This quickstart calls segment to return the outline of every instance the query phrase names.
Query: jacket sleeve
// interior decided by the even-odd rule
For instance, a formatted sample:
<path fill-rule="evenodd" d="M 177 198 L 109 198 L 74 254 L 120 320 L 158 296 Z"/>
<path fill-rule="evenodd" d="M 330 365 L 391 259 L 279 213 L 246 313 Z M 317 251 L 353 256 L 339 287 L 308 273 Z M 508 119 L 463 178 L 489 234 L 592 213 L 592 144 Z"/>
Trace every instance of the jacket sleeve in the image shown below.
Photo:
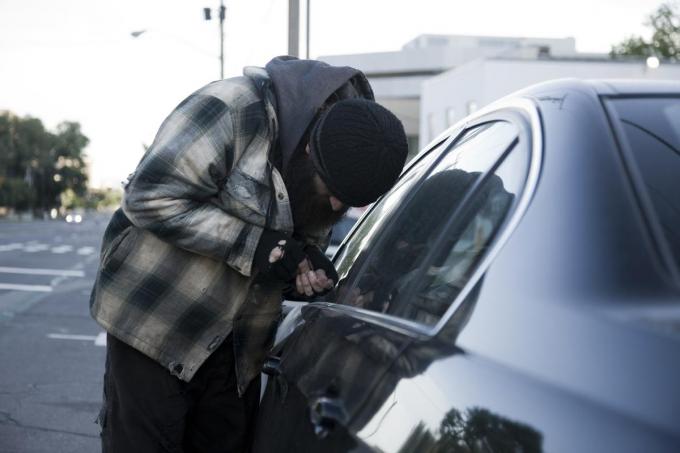
<path fill-rule="evenodd" d="M 215 202 L 228 177 L 234 161 L 234 128 L 229 106 L 219 98 L 199 93 L 191 95 L 178 106 L 163 123 L 154 141 L 126 185 L 122 206 L 124 212 L 134 225 L 152 232 L 158 237 L 180 248 L 224 262 L 244 275 L 250 276 L 253 256 L 263 228 L 244 221 L 220 208 Z"/>

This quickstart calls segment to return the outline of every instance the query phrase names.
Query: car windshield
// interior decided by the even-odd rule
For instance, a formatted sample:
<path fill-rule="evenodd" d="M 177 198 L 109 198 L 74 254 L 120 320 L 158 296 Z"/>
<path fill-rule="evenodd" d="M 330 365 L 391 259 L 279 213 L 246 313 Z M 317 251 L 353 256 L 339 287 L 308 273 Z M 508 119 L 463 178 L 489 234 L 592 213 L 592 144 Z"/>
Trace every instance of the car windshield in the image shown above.
<path fill-rule="evenodd" d="M 616 112 L 648 195 L 663 230 L 664 235 L 676 263 L 680 266 L 680 97 L 640 97 L 634 98 L 613 99 L 611 103 Z"/>

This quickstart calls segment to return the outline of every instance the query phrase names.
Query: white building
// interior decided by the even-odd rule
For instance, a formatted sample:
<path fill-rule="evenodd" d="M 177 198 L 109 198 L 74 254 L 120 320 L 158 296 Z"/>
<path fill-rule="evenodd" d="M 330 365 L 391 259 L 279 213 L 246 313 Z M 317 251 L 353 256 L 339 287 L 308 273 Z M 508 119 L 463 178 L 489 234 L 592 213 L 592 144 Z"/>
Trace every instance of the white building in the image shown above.
<path fill-rule="evenodd" d="M 552 79 L 567 78 L 592 79 L 596 78 L 619 79 L 671 79 L 680 80 L 680 64 L 662 64 L 656 69 L 648 68 L 644 60 L 638 61 L 618 61 L 603 57 L 597 58 L 505 58 L 499 57 L 478 59 L 429 79 L 422 84 L 420 123 L 420 143 L 422 147 L 448 127 L 473 111 L 497 99 L 529 85 Z"/>
<path fill-rule="evenodd" d="M 333 65 L 349 65 L 363 70 L 373 86 L 377 101 L 391 109 L 404 123 L 412 153 L 423 146 L 450 125 L 474 110 L 498 98 L 529 85 L 551 79 L 568 77 L 589 78 L 667 78 L 680 79 L 680 64 L 663 64 L 657 69 L 648 69 L 643 61 L 613 61 L 603 54 L 586 54 L 576 52 L 574 38 L 559 39 L 441 35 L 422 35 L 407 43 L 398 51 L 348 55 L 326 56 L 318 58 Z"/>

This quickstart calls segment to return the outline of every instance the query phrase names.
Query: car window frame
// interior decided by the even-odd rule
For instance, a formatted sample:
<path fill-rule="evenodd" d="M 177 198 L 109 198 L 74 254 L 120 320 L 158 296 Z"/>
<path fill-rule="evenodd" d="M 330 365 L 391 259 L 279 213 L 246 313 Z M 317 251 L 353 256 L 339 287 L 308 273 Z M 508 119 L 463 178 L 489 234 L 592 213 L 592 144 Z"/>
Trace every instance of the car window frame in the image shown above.
<path fill-rule="evenodd" d="M 360 320 L 374 324 L 417 339 L 426 339 L 436 336 L 449 321 L 480 280 L 497 254 L 516 228 L 527 209 L 538 185 L 543 157 L 543 128 L 539 107 L 533 99 L 521 97 L 502 101 L 481 110 L 453 126 L 433 142 L 414 158 L 400 176 L 404 177 L 411 167 L 441 145 L 445 147 L 420 178 L 425 178 L 431 171 L 468 130 L 494 121 L 508 121 L 518 126 L 520 143 L 526 143 L 528 155 L 528 169 L 523 189 L 512 206 L 509 214 L 500 225 L 498 233 L 488 246 L 488 251 L 481 259 L 460 292 L 436 324 L 428 325 L 391 315 L 352 306 L 323 301 L 311 302 L 309 306 L 342 313 Z M 341 247 L 350 239 L 354 232 L 374 210 L 375 204 L 366 211 L 348 234 Z M 402 205 L 393 215 L 398 215 L 404 207 Z M 496 162 L 491 171 L 499 168 Z"/>

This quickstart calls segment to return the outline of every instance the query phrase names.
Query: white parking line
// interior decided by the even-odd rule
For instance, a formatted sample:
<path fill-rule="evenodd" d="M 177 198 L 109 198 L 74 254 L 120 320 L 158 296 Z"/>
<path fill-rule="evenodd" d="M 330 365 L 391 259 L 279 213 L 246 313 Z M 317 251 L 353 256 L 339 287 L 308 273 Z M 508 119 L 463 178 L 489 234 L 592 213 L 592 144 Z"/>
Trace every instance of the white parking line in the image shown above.
<path fill-rule="evenodd" d="M 21 251 L 27 253 L 34 253 L 48 251 L 54 254 L 63 254 L 75 251 L 78 255 L 84 256 L 91 255 L 97 252 L 96 248 L 91 246 L 81 246 L 64 244 L 52 246 L 34 241 L 30 241 L 25 243 L 9 243 L 0 245 L 0 252 Z M 54 241 L 61 242 L 58 238 Z M 75 235 L 73 238 L 76 239 Z"/>
<path fill-rule="evenodd" d="M 93 341 L 95 346 L 103 347 L 106 346 L 106 332 L 100 332 L 97 336 L 88 335 L 68 334 L 64 334 L 52 333 L 47 335 L 47 338 L 53 339 L 66 340 L 91 341 Z"/>
<path fill-rule="evenodd" d="M 0 252 L 7 251 L 11 251 L 23 248 L 25 246 L 21 243 L 12 243 L 8 244 L 0 245 Z"/>
<path fill-rule="evenodd" d="M 73 340 L 90 341 L 95 341 L 97 338 L 97 336 L 85 335 L 63 334 L 59 334 L 53 333 L 47 335 L 48 338 L 53 339 Z"/>
<path fill-rule="evenodd" d="M 73 250 L 73 246 L 67 245 L 62 245 L 55 247 L 51 248 L 51 252 L 57 254 L 61 254 L 69 252 Z"/>
<path fill-rule="evenodd" d="M 23 291 L 46 292 L 52 292 L 52 287 L 43 285 L 26 285 L 18 284 L 0 283 L 0 290 L 8 290 Z"/>
<path fill-rule="evenodd" d="M 96 337 L 95 342 L 95 346 L 106 346 L 107 342 L 107 337 L 106 332 L 103 331 Z"/>
<path fill-rule="evenodd" d="M 84 271 L 80 270 L 70 270 L 48 269 L 27 268 L 7 267 L 0 267 L 0 273 L 26 274 L 29 275 L 49 275 L 69 277 L 84 277 L 85 275 Z"/>
<path fill-rule="evenodd" d="M 49 249 L 49 245 L 45 244 L 41 244 L 39 243 L 37 244 L 31 244 L 24 246 L 24 251 L 28 253 L 33 253 L 46 250 Z"/>

